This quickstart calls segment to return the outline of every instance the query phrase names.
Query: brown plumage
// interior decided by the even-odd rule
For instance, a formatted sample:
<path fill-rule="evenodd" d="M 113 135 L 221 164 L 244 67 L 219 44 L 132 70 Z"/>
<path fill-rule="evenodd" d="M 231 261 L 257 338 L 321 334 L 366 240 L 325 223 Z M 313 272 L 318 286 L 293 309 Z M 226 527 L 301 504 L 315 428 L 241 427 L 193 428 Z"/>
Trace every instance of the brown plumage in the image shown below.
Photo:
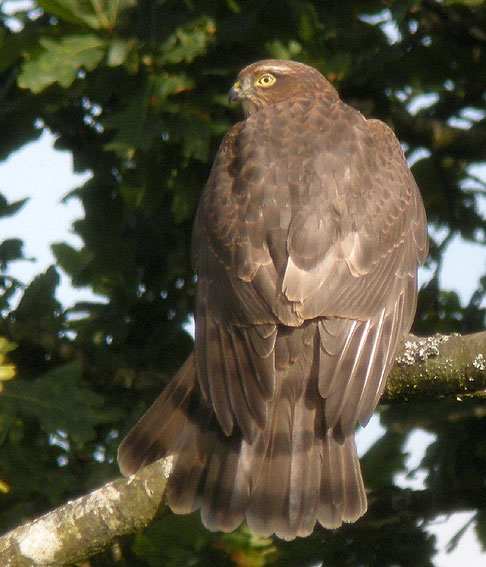
<path fill-rule="evenodd" d="M 232 127 L 221 144 L 198 209 L 193 236 L 193 259 L 198 278 L 197 285 L 195 349 L 174 379 L 121 444 L 118 458 L 124 475 L 171 453 L 176 458 L 167 491 L 169 504 L 175 513 L 188 513 L 200 507 L 203 523 L 211 530 L 233 531 L 245 518 L 254 533 L 265 536 L 274 533 L 285 540 L 312 533 L 316 520 L 329 529 L 358 519 L 366 510 L 366 498 L 354 441 L 355 424 L 366 424 L 375 408 L 392 365 L 399 340 L 409 330 L 416 308 L 416 264 L 424 262 L 427 252 L 426 220 L 422 200 L 395 135 L 385 124 L 365 117 L 339 100 L 337 92 L 318 71 L 301 63 L 270 60 L 256 63 L 242 70 L 229 96 L 244 103 L 245 120 Z"/>

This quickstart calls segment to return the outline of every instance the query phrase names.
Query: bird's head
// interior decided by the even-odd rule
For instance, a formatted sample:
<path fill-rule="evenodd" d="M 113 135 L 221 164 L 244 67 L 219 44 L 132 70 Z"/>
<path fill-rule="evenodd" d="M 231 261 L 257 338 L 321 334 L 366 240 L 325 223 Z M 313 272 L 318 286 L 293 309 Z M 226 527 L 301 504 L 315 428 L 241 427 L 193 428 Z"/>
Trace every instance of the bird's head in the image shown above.
<path fill-rule="evenodd" d="M 334 98 L 338 98 L 337 93 L 324 76 L 315 69 L 302 63 L 292 61 L 276 60 L 264 60 L 252 64 L 244 68 L 239 74 L 229 93 L 229 102 L 242 101 L 245 115 L 248 116 L 261 108 L 275 104 L 299 96 L 314 96 L 316 92 L 327 91 Z"/>

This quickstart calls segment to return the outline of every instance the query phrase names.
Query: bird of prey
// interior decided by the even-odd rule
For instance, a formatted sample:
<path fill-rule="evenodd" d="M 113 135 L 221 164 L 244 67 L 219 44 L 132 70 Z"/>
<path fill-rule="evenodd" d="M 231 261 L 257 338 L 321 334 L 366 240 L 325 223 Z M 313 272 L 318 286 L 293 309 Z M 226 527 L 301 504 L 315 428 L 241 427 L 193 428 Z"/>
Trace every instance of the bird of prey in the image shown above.
<path fill-rule="evenodd" d="M 426 260 L 428 241 L 423 202 L 395 135 L 383 122 L 365 117 L 341 101 L 335 89 L 316 69 L 295 61 L 264 60 L 243 68 L 230 92 L 230 100 L 243 103 L 245 119 L 232 127 L 221 144 L 199 204 L 193 232 L 193 265 L 197 275 L 194 350 L 172 381 L 123 441 L 118 452 L 121 470 L 126 475 L 161 457 L 173 455 L 174 462 L 167 489 L 168 504 L 175 513 L 188 513 L 200 507 L 203 524 L 211 530 L 231 531 L 246 519 L 251 530 L 262 537 L 272 534 L 287 540 L 310 534 L 317 522 L 330 529 L 356 520 L 366 512 L 367 502 L 354 440 L 356 423 L 366 424 L 377 404 L 401 338 L 410 330 L 416 307 L 418 265 Z"/>

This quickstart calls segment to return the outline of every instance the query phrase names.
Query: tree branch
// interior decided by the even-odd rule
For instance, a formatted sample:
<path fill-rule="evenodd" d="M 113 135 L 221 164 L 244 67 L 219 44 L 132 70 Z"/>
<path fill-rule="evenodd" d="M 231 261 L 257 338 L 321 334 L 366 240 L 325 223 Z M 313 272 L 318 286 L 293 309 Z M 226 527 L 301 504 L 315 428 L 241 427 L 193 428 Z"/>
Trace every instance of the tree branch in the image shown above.
<path fill-rule="evenodd" d="M 486 128 L 479 126 L 474 126 L 469 129 L 462 129 L 453 127 L 440 120 L 429 118 L 420 114 L 412 116 L 402 108 L 395 106 L 391 110 L 394 131 L 399 139 L 421 146 L 425 145 L 433 150 L 441 150 L 460 158 L 478 161 L 486 159 Z"/>
<path fill-rule="evenodd" d="M 127 479 L 121 479 L 108 483 L 87 495 L 66 503 L 36 520 L 23 525 L 0 537 L 0 566 L 5 567 L 59 567 L 77 562 L 107 547 L 118 537 L 144 528 L 164 511 L 163 499 L 166 483 L 173 462 L 169 457 L 146 467 Z M 475 396 L 486 397 L 486 331 L 466 336 L 454 335 L 448 336 L 438 335 L 428 338 L 408 336 L 388 380 L 382 403 L 402 402 L 414 399 Z"/>
<path fill-rule="evenodd" d="M 164 510 L 163 499 L 167 480 L 173 461 L 170 457 L 141 469 L 136 475 L 110 482 L 88 494 L 75 500 L 70 501 L 39 518 L 23 525 L 0 537 L 0 566 L 5 567 L 58 567 L 78 562 L 109 546 L 117 538 L 147 527 Z"/>
<path fill-rule="evenodd" d="M 403 343 L 402 349 L 389 376 L 384 394 L 381 399 L 381 403 L 400 402 L 433 398 L 443 398 L 486 397 L 486 331 L 463 336 L 456 334 L 448 336 L 440 335 L 424 338 L 409 335 Z"/>

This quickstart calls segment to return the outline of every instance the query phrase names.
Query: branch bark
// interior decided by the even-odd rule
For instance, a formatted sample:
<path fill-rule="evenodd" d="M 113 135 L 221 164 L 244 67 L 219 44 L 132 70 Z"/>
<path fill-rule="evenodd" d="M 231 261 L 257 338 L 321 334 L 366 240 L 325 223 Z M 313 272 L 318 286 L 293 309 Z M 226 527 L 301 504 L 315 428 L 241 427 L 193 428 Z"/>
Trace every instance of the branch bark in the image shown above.
<path fill-rule="evenodd" d="M 146 527 L 164 511 L 163 498 L 172 463 L 170 457 L 141 469 L 136 475 L 111 482 L 92 492 L 75 500 L 70 501 L 39 518 L 23 525 L 0 537 L 0 566 L 5 567 L 59 567 L 76 563 L 108 547 L 115 539 Z"/>
<path fill-rule="evenodd" d="M 482 398 L 486 396 L 486 331 L 463 336 L 456 334 L 448 336 L 440 335 L 424 338 L 409 335 L 403 343 L 401 352 L 397 357 L 395 365 L 388 378 L 384 394 L 381 399 L 381 403 L 402 402 L 427 399 L 477 397 Z"/>
<path fill-rule="evenodd" d="M 68 502 L 34 521 L 25 524 L 0 537 L 0 566 L 5 567 L 60 567 L 80 561 L 109 546 L 117 538 L 144 528 L 165 510 L 163 500 L 167 480 L 172 464 L 170 457 L 146 467 L 128 479 L 121 479 L 108 483 L 87 495 Z M 381 401 L 385 403 L 401 403 L 414 399 L 455 397 L 460 398 L 467 396 L 486 397 L 486 331 L 466 336 L 454 335 L 449 336 L 437 335 L 429 338 L 407 337 L 388 380 L 385 392 Z"/>

